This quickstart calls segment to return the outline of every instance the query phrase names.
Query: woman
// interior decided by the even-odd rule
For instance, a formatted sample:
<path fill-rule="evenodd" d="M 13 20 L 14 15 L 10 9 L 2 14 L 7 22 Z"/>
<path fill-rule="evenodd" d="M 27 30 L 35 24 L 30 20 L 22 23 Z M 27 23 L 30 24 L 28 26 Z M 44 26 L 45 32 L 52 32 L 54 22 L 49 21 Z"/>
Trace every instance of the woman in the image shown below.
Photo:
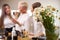
<path fill-rule="evenodd" d="M 41 3 L 40 2 L 36 2 L 32 4 L 32 8 L 30 13 L 31 13 L 30 17 L 31 15 L 30 20 L 30 24 L 31 24 L 29 32 L 30 32 L 29 35 L 30 38 L 32 38 L 32 40 L 37 40 L 36 36 L 37 37 L 43 37 L 47 34 L 45 34 L 45 29 L 42 23 L 42 22 L 37 20 L 37 22 L 33 17 L 34 13 L 33 13 L 35 8 L 40 7 L 41 7 Z"/>
<path fill-rule="evenodd" d="M 18 7 L 20 14 L 19 18 L 16 20 L 18 21 L 22 24 L 23 24 L 20 28 L 19 25 L 16 25 L 16 30 L 17 32 L 21 32 L 22 30 L 27 31 L 28 31 L 29 23 L 28 24 L 29 18 L 29 17 L 27 13 L 28 4 L 26 2 L 22 1 L 20 3 L 19 1 Z M 24 36 L 23 35 L 19 35 L 19 33 L 16 33 L 20 36 Z"/>
<path fill-rule="evenodd" d="M 19 23 L 14 19 L 12 18 L 11 13 L 11 9 L 9 5 L 8 4 L 4 4 L 2 7 L 2 17 L 1 15 L 3 26 L 4 24 L 5 32 L 5 36 L 7 37 L 8 36 L 7 40 L 11 40 L 11 36 L 12 28 L 16 25 L 13 25 L 17 23 L 20 27 L 21 26 L 20 23 Z"/>

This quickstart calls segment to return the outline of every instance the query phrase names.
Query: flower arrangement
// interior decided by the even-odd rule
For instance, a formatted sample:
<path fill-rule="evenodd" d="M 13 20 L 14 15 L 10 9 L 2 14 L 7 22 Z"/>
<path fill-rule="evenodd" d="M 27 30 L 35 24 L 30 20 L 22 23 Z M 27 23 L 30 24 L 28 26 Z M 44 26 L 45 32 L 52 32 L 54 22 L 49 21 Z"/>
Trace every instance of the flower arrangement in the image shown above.
<path fill-rule="evenodd" d="M 34 19 L 38 22 L 42 22 L 46 30 L 46 34 L 47 40 L 57 40 L 58 36 L 55 32 L 55 28 L 54 21 L 54 14 L 52 14 L 56 11 L 59 12 L 56 10 L 57 9 L 51 6 L 46 6 L 48 7 L 39 7 L 34 10 L 34 15 L 33 13 Z"/>

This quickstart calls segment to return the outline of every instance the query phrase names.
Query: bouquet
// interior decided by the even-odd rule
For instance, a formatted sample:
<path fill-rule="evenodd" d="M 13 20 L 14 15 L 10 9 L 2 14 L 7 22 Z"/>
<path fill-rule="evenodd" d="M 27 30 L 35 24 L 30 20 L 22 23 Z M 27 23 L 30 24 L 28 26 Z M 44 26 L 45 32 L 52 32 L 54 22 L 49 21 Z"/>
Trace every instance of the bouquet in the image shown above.
<path fill-rule="evenodd" d="M 50 6 L 44 7 L 39 7 L 34 10 L 34 15 L 33 15 L 35 20 L 38 22 L 42 22 L 46 30 L 46 34 L 47 40 L 57 40 L 58 36 L 55 32 L 55 28 L 54 21 L 54 17 L 55 17 L 53 13 L 57 11 L 58 12 L 58 10 L 55 10 L 57 9 L 53 7 L 49 5 Z"/>

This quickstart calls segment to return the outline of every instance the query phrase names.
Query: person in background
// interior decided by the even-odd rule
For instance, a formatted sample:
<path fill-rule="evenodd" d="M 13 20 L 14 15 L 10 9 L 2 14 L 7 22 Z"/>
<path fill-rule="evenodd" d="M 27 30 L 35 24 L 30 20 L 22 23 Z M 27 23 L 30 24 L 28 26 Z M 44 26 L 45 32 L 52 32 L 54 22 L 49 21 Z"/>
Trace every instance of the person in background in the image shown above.
<path fill-rule="evenodd" d="M 8 4 L 4 4 L 2 7 L 2 13 L 1 17 L 2 21 L 1 24 L 2 22 L 5 29 L 5 36 L 6 40 L 12 40 L 12 39 L 11 35 L 13 34 L 11 34 L 12 30 L 12 28 L 16 25 L 14 24 L 18 24 L 20 27 L 21 25 L 19 22 L 12 18 L 11 13 L 11 9 L 9 5 Z"/>
<path fill-rule="evenodd" d="M 40 37 L 45 36 L 45 29 L 42 23 L 43 22 L 38 22 L 34 20 L 33 15 L 34 9 L 38 7 L 41 7 L 41 3 L 40 2 L 36 2 L 32 4 L 32 8 L 30 12 L 32 14 L 28 16 L 30 16 L 30 25 L 31 23 L 30 27 L 29 31 L 30 29 L 29 33 L 29 37 L 30 37 L 34 40 L 33 38 L 36 37 Z M 36 38 L 35 40 L 37 40 Z M 28 10 L 28 12 L 29 12 L 29 11 Z"/>

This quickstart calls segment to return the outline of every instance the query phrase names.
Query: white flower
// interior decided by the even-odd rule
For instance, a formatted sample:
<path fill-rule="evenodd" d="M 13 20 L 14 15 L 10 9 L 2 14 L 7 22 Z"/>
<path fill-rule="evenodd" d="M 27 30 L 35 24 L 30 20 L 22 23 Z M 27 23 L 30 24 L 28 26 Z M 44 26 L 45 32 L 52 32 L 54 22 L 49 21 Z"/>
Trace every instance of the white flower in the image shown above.
<path fill-rule="evenodd" d="M 48 16 L 51 15 L 51 12 L 48 12 L 47 14 Z"/>
<path fill-rule="evenodd" d="M 50 5 L 46 7 L 39 7 L 34 9 L 34 12 L 33 13 L 35 14 L 33 15 L 35 20 L 38 20 L 39 19 L 40 21 L 43 21 L 42 17 L 40 13 L 43 12 L 44 13 L 45 12 L 45 14 L 42 14 L 46 16 L 52 17 L 52 16 L 55 16 L 53 14 L 55 12 L 55 8 Z M 43 18 L 46 19 L 46 17 Z M 39 18 L 37 19 L 37 18 Z M 45 14 L 46 14 L 46 15 Z"/>
<path fill-rule="evenodd" d="M 44 12 L 45 10 L 45 8 L 41 8 L 41 12 Z"/>

